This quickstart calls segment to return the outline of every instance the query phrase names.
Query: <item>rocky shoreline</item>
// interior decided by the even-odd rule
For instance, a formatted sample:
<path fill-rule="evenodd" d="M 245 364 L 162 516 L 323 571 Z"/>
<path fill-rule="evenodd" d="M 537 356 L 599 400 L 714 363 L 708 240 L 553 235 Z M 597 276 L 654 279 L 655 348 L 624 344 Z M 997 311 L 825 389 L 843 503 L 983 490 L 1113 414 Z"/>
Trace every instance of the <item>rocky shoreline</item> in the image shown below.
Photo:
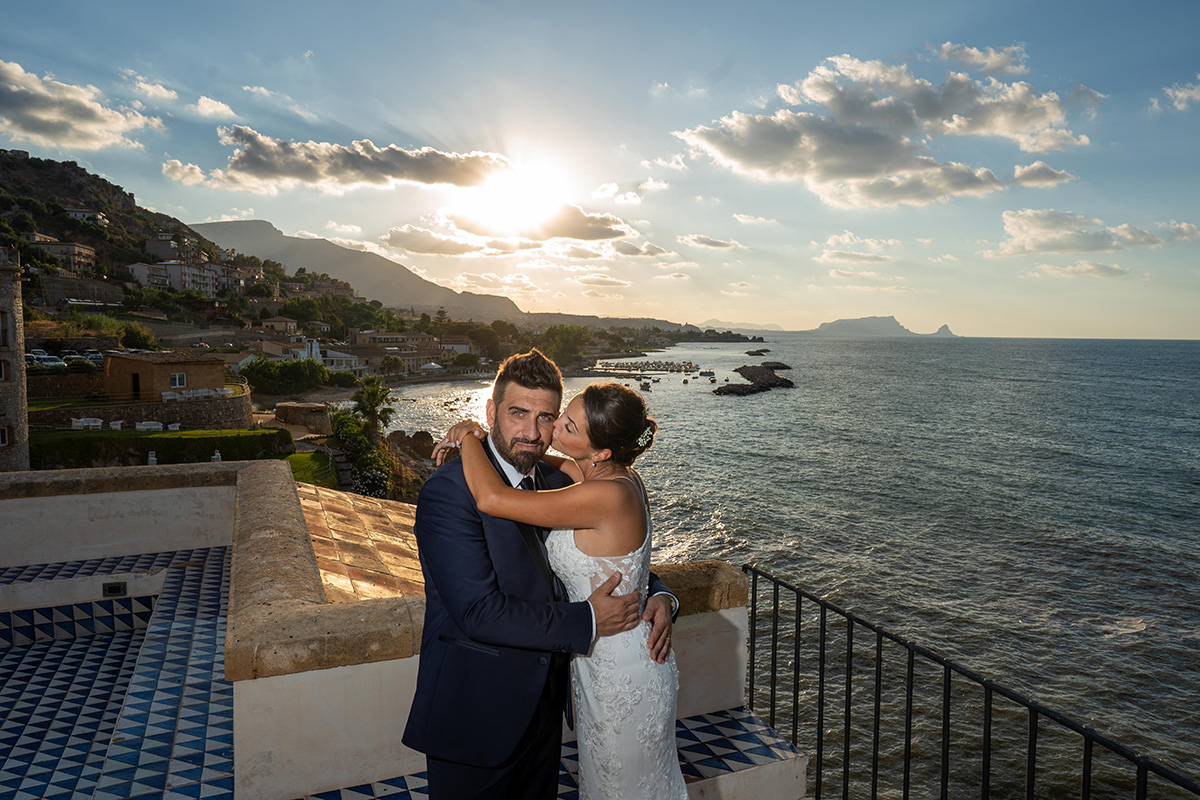
<path fill-rule="evenodd" d="M 763 392 L 778 388 L 794 388 L 794 382 L 776 374 L 776 370 L 792 368 L 781 362 L 765 362 L 759 365 L 745 365 L 734 370 L 749 382 L 745 384 L 725 384 L 712 391 L 715 395 L 725 395 L 744 396 Z"/>

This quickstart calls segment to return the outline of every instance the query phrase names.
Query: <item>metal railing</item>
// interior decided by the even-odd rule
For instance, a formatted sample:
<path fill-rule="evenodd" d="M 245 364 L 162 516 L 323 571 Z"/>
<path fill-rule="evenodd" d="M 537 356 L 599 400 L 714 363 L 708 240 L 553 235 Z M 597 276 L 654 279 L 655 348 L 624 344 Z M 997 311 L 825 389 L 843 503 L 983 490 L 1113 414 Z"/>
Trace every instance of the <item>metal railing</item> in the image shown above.
<path fill-rule="evenodd" d="M 750 577 L 749 697 L 752 708 L 812 759 L 811 788 L 817 800 L 835 783 L 842 798 L 978 797 L 989 798 L 1181 798 L 1200 797 L 1200 783 L 1065 715 L 788 582 L 749 565 L 742 568 Z M 858 638 L 871 641 L 865 652 L 855 650 Z"/>

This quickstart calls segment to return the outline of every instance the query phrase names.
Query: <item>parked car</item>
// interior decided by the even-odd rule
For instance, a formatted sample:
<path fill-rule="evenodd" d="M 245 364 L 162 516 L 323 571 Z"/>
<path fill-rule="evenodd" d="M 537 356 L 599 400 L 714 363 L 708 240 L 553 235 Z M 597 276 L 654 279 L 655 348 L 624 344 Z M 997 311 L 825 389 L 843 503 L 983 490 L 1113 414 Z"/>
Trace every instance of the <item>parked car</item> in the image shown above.
<path fill-rule="evenodd" d="M 66 368 L 67 364 L 60 358 L 56 356 L 45 355 L 41 356 L 38 356 L 36 364 L 39 366 L 48 367 L 59 367 Z"/>
<path fill-rule="evenodd" d="M 32 349 L 28 352 L 35 356 L 46 356 L 47 354 L 45 350 L 41 349 Z"/>

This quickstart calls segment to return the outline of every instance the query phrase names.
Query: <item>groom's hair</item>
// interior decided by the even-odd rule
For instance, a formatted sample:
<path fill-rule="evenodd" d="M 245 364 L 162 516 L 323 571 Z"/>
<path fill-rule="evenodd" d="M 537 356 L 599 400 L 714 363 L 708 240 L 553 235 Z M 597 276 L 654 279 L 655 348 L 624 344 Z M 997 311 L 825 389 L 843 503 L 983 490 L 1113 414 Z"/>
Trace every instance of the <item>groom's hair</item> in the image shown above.
<path fill-rule="evenodd" d="M 545 389 L 555 392 L 561 397 L 563 390 L 562 377 L 557 365 L 534 347 L 527 353 L 509 356 L 500 366 L 493 386 L 492 396 L 493 402 L 499 405 L 509 383 L 515 383 L 528 389 Z"/>

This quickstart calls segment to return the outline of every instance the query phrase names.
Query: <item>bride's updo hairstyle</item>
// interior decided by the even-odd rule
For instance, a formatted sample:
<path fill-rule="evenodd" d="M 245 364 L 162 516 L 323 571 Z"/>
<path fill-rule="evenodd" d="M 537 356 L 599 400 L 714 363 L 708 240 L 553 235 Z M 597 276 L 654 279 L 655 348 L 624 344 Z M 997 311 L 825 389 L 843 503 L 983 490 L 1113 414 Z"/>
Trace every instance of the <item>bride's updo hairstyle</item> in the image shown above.
<path fill-rule="evenodd" d="M 647 415 L 644 399 L 639 393 L 617 383 L 591 384 L 582 393 L 583 405 L 587 420 L 589 441 L 594 448 L 611 450 L 613 462 L 622 466 L 631 466 L 635 459 L 650 447 L 657 429 L 657 423 Z"/>

